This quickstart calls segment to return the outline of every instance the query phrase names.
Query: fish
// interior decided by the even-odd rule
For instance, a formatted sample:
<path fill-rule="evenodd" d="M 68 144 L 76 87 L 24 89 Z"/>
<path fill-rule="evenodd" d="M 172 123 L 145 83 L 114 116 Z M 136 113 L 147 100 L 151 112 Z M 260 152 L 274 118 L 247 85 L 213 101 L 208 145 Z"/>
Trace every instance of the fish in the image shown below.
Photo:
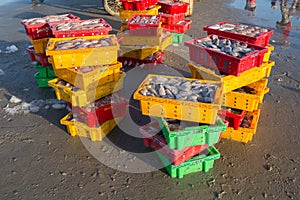
<path fill-rule="evenodd" d="M 132 18 L 131 19 L 129 22 L 129 24 L 157 24 L 161 21 L 160 20 L 159 16 L 153 15 L 154 16 L 148 15 L 150 16 L 144 16 L 138 15 L 136 16 L 135 16 Z"/>
<path fill-rule="evenodd" d="M 55 44 L 55 50 L 65 50 L 76 49 L 93 48 L 97 48 L 102 47 L 109 46 L 113 45 L 113 40 L 110 35 L 109 37 L 103 38 L 102 38 L 98 40 L 93 39 L 89 40 L 82 38 L 78 38 L 70 40 L 64 41 L 60 41 L 56 43 Z"/>
<path fill-rule="evenodd" d="M 103 23 L 101 20 L 97 19 L 98 20 L 93 20 L 77 21 L 65 22 L 59 23 L 54 25 L 54 27 L 57 31 L 61 31 L 78 30 L 83 30 L 94 29 L 107 27 L 107 24 Z"/>
<path fill-rule="evenodd" d="M 152 96 L 162 98 L 181 100 L 187 101 L 196 102 L 212 103 L 214 99 L 216 91 L 219 87 L 217 85 L 202 83 L 198 80 L 191 81 L 179 78 L 168 78 L 161 76 L 157 76 L 149 79 L 149 83 L 138 92 L 144 96 Z"/>
<path fill-rule="evenodd" d="M 226 39 L 227 38 L 220 39 L 217 35 L 213 35 L 210 37 L 206 37 L 202 39 L 197 39 L 193 42 L 197 45 L 219 52 L 233 56 L 238 58 L 242 58 L 243 57 L 249 53 L 250 53 L 256 50 L 253 48 L 248 47 L 248 44 L 234 40 Z"/>
<path fill-rule="evenodd" d="M 42 17 L 26 19 L 22 20 L 24 22 L 29 25 L 41 24 L 44 23 L 55 22 L 59 21 L 70 20 L 70 16 L 69 18 L 68 14 L 63 14 L 65 15 L 53 15 Z"/>

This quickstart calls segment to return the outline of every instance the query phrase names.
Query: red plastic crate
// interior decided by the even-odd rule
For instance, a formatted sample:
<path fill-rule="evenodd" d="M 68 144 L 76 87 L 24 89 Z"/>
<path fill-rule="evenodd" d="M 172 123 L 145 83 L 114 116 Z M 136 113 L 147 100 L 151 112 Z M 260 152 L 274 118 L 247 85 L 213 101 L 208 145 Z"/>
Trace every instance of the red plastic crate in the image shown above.
<path fill-rule="evenodd" d="M 104 19 L 100 18 L 96 19 L 80 20 L 73 20 L 61 22 L 55 22 L 49 23 L 50 28 L 52 31 L 53 36 L 57 38 L 74 37 L 86 36 L 103 35 L 107 35 L 112 29 L 112 28 Z M 94 29 L 89 28 L 77 30 L 57 30 L 56 26 L 60 24 L 65 24 L 74 22 L 79 23 L 88 22 L 90 21 L 100 23 L 101 23 L 105 26 L 97 28 L 92 28 Z"/>
<path fill-rule="evenodd" d="M 152 55 L 153 56 L 148 57 L 143 60 L 135 59 L 137 58 L 122 57 L 118 57 L 118 61 L 123 63 L 123 66 L 136 67 L 140 67 L 145 69 L 152 70 L 154 69 L 156 65 L 162 63 L 163 56 L 166 54 L 163 52 L 157 52 Z"/>
<path fill-rule="evenodd" d="M 120 117 L 125 117 L 126 115 L 126 109 L 129 102 L 129 100 L 119 94 L 113 94 L 116 95 L 120 98 L 122 99 L 122 101 L 118 103 L 112 103 L 101 106 L 95 110 L 89 111 L 84 107 L 72 106 L 71 102 L 68 104 L 74 114 L 78 115 L 79 118 L 90 127 L 95 127 L 100 124 L 112 119 Z"/>
<path fill-rule="evenodd" d="M 121 1 L 124 9 L 125 10 L 145 10 L 152 7 L 153 6 L 157 4 L 158 0 L 120 0 L 120 3 Z"/>
<path fill-rule="evenodd" d="M 175 24 L 162 24 L 163 29 L 167 30 L 168 31 L 182 34 L 186 32 L 188 29 L 189 31 L 192 21 L 190 20 L 183 20 L 179 22 L 178 22 Z"/>
<path fill-rule="evenodd" d="M 184 20 L 185 14 L 186 13 L 173 14 L 159 13 L 161 16 L 161 20 L 163 24 L 175 24 L 180 21 L 183 20 Z"/>
<path fill-rule="evenodd" d="M 31 24 L 33 25 L 28 24 L 26 20 L 21 20 L 21 22 L 24 26 L 26 30 L 26 32 L 32 40 L 33 39 L 39 39 L 48 37 L 52 37 L 53 35 L 48 23 Z M 67 14 L 66 16 L 71 19 L 80 19 L 80 18 L 71 14 Z M 64 20 L 64 21 L 68 21 L 69 20 Z M 59 21 L 62 22 L 64 22 L 63 21 Z"/>
<path fill-rule="evenodd" d="M 160 127 L 157 121 L 156 120 L 140 128 L 140 131 L 144 138 L 144 144 L 146 147 L 150 147 L 156 150 L 166 156 L 173 165 L 179 165 L 189 159 L 200 153 L 202 151 L 207 149 L 209 145 L 203 145 L 197 146 L 187 147 L 181 150 L 178 150 L 169 148 L 163 136 L 162 132 L 160 132 Z M 158 130 L 158 132 L 153 134 L 153 128 L 157 130 Z"/>
<path fill-rule="evenodd" d="M 242 72 L 243 72 L 252 68 L 261 66 L 263 62 L 264 54 L 268 52 L 267 48 L 250 44 L 247 46 L 252 47 L 256 50 L 249 53 L 243 57 L 239 58 L 226 54 L 212 50 L 208 48 L 202 47 L 194 43 L 198 40 L 203 39 L 207 37 L 202 37 L 187 41 L 184 44 L 189 47 L 190 60 L 198 64 L 200 64 L 213 69 L 218 70 L 227 74 L 238 76 Z M 220 39 L 229 38 L 219 36 Z M 212 35 L 206 36 L 211 38 Z"/>
<path fill-rule="evenodd" d="M 219 110 L 218 113 L 219 117 L 224 120 L 228 121 L 228 127 L 233 127 L 236 131 L 239 128 L 244 118 L 247 111 L 243 110 L 239 110 L 240 112 L 240 114 L 235 113 L 230 111 L 226 109 L 222 110 Z"/>
<path fill-rule="evenodd" d="M 227 31 L 223 31 L 211 28 L 210 27 L 214 25 L 220 25 L 229 23 L 229 22 L 220 22 L 216 24 L 213 24 L 203 27 L 203 30 L 207 32 L 207 35 L 214 34 L 238 40 L 252 44 L 260 46 L 266 46 L 270 43 L 269 42 L 271 35 L 275 32 L 272 30 L 268 29 L 268 32 L 262 33 L 259 35 L 255 37 L 247 36 L 242 34 L 232 33 Z M 232 23 L 230 23 L 230 24 L 234 24 Z"/>
<path fill-rule="evenodd" d="M 160 28 L 162 23 L 161 20 L 161 16 L 159 15 L 134 15 L 128 22 L 129 35 L 134 35 L 147 36 L 154 35 L 158 35 L 161 33 Z M 137 17 L 151 17 L 153 16 L 157 17 L 158 21 L 158 23 L 157 24 L 141 23 L 133 23 L 133 20 Z"/>
<path fill-rule="evenodd" d="M 189 5 L 189 3 L 177 1 L 174 1 L 171 3 L 163 1 L 158 1 L 158 5 L 162 6 L 161 7 L 159 10 L 159 12 L 161 12 L 169 14 L 173 14 L 186 13 Z"/>
<path fill-rule="evenodd" d="M 45 53 L 41 54 L 39 54 L 35 53 L 34 48 L 32 47 L 30 47 L 26 49 L 28 52 L 32 61 L 34 62 L 38 62 L 39 63 L 43 66 L 47 66 L 51 65 L 48 61 L 49 56 L 45 56 L 47 55 Z"/>

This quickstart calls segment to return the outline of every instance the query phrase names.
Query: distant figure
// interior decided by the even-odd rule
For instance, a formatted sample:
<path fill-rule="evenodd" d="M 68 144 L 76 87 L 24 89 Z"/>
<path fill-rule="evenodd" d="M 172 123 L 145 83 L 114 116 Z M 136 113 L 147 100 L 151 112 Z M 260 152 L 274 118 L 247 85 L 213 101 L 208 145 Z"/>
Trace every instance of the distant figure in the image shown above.
<path fill-rule="evenodd" d="M 254 16 L 254 12 L 256 9 L 256 0 L 246 0 L 246 4 L 244 9 L 249 11 L 252 13 L 249 15 Z"/>

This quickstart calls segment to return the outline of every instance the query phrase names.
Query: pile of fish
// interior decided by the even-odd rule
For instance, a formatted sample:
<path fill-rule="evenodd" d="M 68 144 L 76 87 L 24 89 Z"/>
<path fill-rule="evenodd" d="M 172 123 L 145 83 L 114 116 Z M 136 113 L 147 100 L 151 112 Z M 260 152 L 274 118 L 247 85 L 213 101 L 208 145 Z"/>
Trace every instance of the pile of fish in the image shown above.
<path fill-rule="evenodd" d="M 202 82 L 198 80 L 192 81 L 186 80 L 182 78 L 168 78 L 160 76 L 158 76 L 149 79 L 149 84 L 139 91 L 141 95 L 148 96 L 164 98 L 196 102 L 211 103 L 213 102 L 215 95 L 218 85 L 206 84 L 200 83 Z"/>
<path fill-rule="evenodd" d="M 24 22 L 28 24 L 29 25 L 39 24 L 42 23 L 55 22 L 59 21 L 70 20 L 70 17 L 66 14 L 64 15 L 52 15 L 44 17 L 38 18 L 33 18 L 21 20 Z"/>
<path fill-rule="evenodd" d="M 188 127 L 193 127 L 199 126 L 203 125 L 195 122 L 186 121 L 182 121 L 173 119 L 165 119 L 167 123 L 168 127 L 170 130 L 171 131 L 178 131 L 183 130 Z"/>
<path fill-rule="evenodd" d="M 159 17 L 155 15 L 151 16 L 152 15 L 148 16 L 141 16 L 140 15 L 133 17 L 130 21 L 129 23 L 132 24 L 158 24 L 160 20 L 160 18 Z"/>
<path fill-rule="evenodd" d="M 99 99 L 96 101 L 84 107 L 88 113 L 89 112 L 90 112 L 97 109 L 102 106 L 114 103 L 121 103 L 125 101 L 125 99 L 119 96 L 115 95 L 114 96 L 113 98 L 112 95 L 109 95 L 104 97 L 100 99 Z"/>
<path fill-rule="evenodd" d="M 54 25 L 55 29 L 59 31 L 77 30 L 92 29 L 104 28 L 107 27 L 107 24 L 102 22 L 101 20 L 97 19 L 91 19 L 93 20 L 77 21 L 73 21 L 65 22 Z"/>
<path fill-rule="evenodd" d="M 245 128 L 250 128 L 253 118 L 253 116 L 249 114 L 249 113 L 248 111 L 244 118 L 242 122 L 240 127 Z"/>
<path fill-rule="evenodd" d="M 183 2 L 176 0 L 162 0 L 164 1 L 160 0 L 159 3 L 167 4 L 170 5 L 174 5 L 185 4 L 185 2 Z"/>
<path fill-rule="evenodd" d="M 241 58 L 247 54 L 256 50 L 253 48 L 248 47 L 248 44 L 235 40 L 226 39 L 226 38 L 221 39 L 216 35 L 211 35 L 211 37 L 208 36 L 208 37 L 196 40 L 195 39 L 195 44 L 215 51 L 233 56 L 239 58 Z"/>
<path fill-rule="evenodd" d="M 60 80 L 55 84 L 57 84 L 68 87 L 69 88 L 73 91 L 75 92 L 80 90 L 81 89 L 65 81 L 61 80 Z"/>
<path fill-rule="evenodd" d="M 78 38 L 70 40 L 64 40 L 56 43 L 55 46 L 55 50 L 63 50 L 78 49 L 93 48 L 97 48 L 102 47 L 109 46 L 113 45 L 113 40 L 111 36 L 107 37 L 105 37 L 98 40 L 99 39 L 92 39 L 88 40 L 83 38 Z"/>
<path fill-rule="evenodd" d="M 226 23 L 224 24 L 218 24 L 210 26 L 209 27 L 209 28 L 218 30 L 223 31 L 231 32 L 233 33 L 240 34 L 248 36 L 255 37 L 261 34 L 269 31 L 268 29 L 257 26 L 248 25 L 242 24 L 236 24 Z"/>
<path fill-rule="evenodd" d="M 242 86 L 244 87 L 239 88 L 233 91 L 236 92 L 237 92 L 249 94 L 256 94 L 256 90 L 253 88 L 251 88 L 247 86 Z"/>

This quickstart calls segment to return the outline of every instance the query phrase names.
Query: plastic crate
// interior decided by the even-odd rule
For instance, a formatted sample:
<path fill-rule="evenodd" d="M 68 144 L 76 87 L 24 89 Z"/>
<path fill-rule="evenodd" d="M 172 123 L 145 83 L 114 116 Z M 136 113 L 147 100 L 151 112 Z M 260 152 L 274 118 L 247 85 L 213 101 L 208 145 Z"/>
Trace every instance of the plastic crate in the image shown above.
<path fill-rule="evenodd" d="M 89 127 L 83 123 L 76 121 L 71 121 L 73 113 L 71 112 L 60 120 L 61 124 L 66 126 L 67 128 L 68 133 L 72 136 L 77 136 L 89 138 L 93 141 L 102 141 L 106 135 L 108 135 L 116 126 L 123 118 L 117 118 L 105 122 L 98 127 L 94 128 Z"/>
<path fill-rule="evenodd" d="M 52 79 L 56 77 L 53 69 L 52 66 L 47 66 L 35 65 L 34 68 L 35 66 L 35 70 L 36 68 L 38 72 L 40 77 L 47 78 L 52 78 Z"/>
<path fill-rule="evenodd" d="M 48 66 L 51 64 L 48 61 L 48 55 L 47 57 L 45 53 L 41 54 L 39 54 L 35 53 L 34 49 L 35 48 L 31 47 L 26 49 L 28 52 L 31 59 L 31 61 L 40 63 L 43 66 Z"/>
<path fill-rule="evenodd" d="M 188 29 L 189 31 L 192 21 L 190 20 L 183 20 L 181 21 L 180 21 L 175 24 L 162 24 L 163 29 L 165 29 L 167 31 L 179 33 L 184 34 Z"/>
<path fill-rule="evenodd" d="M 167 171 L 172 178 L 178 177 L 179 178 L 183 178 L 183 176 L 191 173 L 203 171 L 208 172 L 212 167 L 213 169 L 214 161 L 220 158 L 220 154 L 218 150 L 214 147 L 212 146 L 207 149 L 208 155 L 202 154 L 197 155 L 181 164 L 177 166 L 170 164 L 169 160 L 163 155 L 159 152 L 155 151 L 158 156 L 165 167 Z M 206 150 L 203 151 L 206 152 Z"/>
<path fill-rule="evenodd" d="M 159 46 L 153 47 L 147 47 L 137 48 L 137 46 L 125 46 L 123 45 L 119 48 L 121 48 L 121 55 L 122 57 L 133 58 L 137 59 L 142 60 L 150 56 L 156 52 L 160 50 L 160 48 Z"/>
<path fill-rule="evenodd" d="M 96 19 L 80 20 L 73 20 L 61 22 L 55 22 L 49 23 L 50 28 L 52 31 L 53 36 L 57 38 L 74 37 L 88 36 L 105 35 L 109 34 L 109 30 L 110 32 L 112 29 L 112 28 L 104 19 L 100 18 Z M 86 27 L 82 27 L 82 29 L 62 30 L 57 30 L 56 26 L 62 24 L 76 23 L 79 24 L 83 23 L 87 23 L 90 21 L 98 21 L 99 25 L 101 22 L 103 25 L 103 27 L 96 28 L 92 27 L 93 28 Z"/>
<path fill-rule="evenodd" d="M 185 15 L 184 13 L 174 14 L 158 13 L 161 15 L 161 19 L 163 24 L 175 24 L 180 21 L 183 20 L 184 20 Z"/>
<path fill-rule="evenodd" d="M 239 58 L 213 50 L 208 48 L 202 47 L 194 43 L 198 40 L 202 40 L 206 37 L 199 38 L 187 41 L 184 44 L 189 47 L 190 60 L 194 62 L 216 70 L 218 70 L 227 74 L 238 76 L 243 72 L 248 70 L 252 68 L 261 66 L 263 62 L 264 54 L 267 53 L 268 49 L 263 47 L 248 44 L 248 46 L 256 50 L 247 54 L 243 58 Z M 206 36 L 210 38 L 213 35 Z M 224 37 L 219 37 L 220 39 L 224 39 Z"/>
<path fill-rule="evenodd" d="M 100 66 L 92 71 L 88 72 L 85 73 L 76 71 L 74 68 L 60 69 L 55 69 L 55 74 L 61 79 L 83 90 L 87 90 L 90 89 L 95 88 L 98 86 L 103 85 L 110 82 L 117 81 L 120 77 L 119 72 L 120 74 L 120 70 L 122 67 L 122 63 L 118 62 L 117 64 L 111 65 Z"/>
<path fill-rule="evenodd" d="M 30 25 L 28 24 L 30 23 L 26 22 L 26 18 L 25 20 L 21 20 L 21 22 L 24 26 L 26 30 L 27 35 L 29 35 L 30 39 L 39 39 L 47 37 L 52 37 L 53 35 L 48 23 L 42 23 Z M 71 14 L 67 14 L 65 15 L 55 15 L 58 16 L 65 16 L 71 20 L 72 19 L 80 19 L 80 18 Z M 64 20 L 60 22 L 67 21 L 69 20 Z"/>
<path fill-rule="evenodd" d="M 137 15 L 144 15 L 142 14 L 149 15 L 158 15 L 158 10 L 162 7 L 158 5 L 157 5 L 153 7 L 145 10 L 125 10 L 121 8 L 120 10 L 119 8 L 119 12 L 120 18 L 126 20 L 126 19 L 130 19 L 132 16 Z"/>
<path fill-rule="evenodd" d="M 41 38 L 43 39 L 38 39 L 30 40 L 34 48 L 35 53 L 38 54 L 45 54 L 46 52 L 46 50 L 49 38 Z"/>
<path fill-rule="evenodd" d="M 183 43 L 183 35 L 185 34 L 173 33 L 172 32 L 173 37 L 172 38 L 172 42 L 175 43 Z"/>
<path fill-rule="evenodd" d="M 168 76 L 149 74 L 141 84 L 134 94 L 134 99 L 140 101 L 140 105 L 143 116 L 144 115 L 176 119 L 188 121 L 193 121 L 201 123 L 215 124 L 216 119 L 217 115 L 217 111 L 221 108 L 220 104 L 221 104 L 222 93 L 221 82 L 213 81 L 200 81 L 203 83 L 212 84 L 217 86 L 215 96 L 212 103 L 193 102 L 180 100 L 169 99 L 147 96 L 143 96 L 139 91 L 143 89 L 150 83 L 149 79 L 160 76 L 161 77 L 170 78 L 183 79 L 192 81 L 197 79 L 184 78 L 180 77 Z"/>
<path fill-rule="evenodd" d="M 140 128 L 140 131 L 144 138 L 144 144 L 146 147 L 150 147 L 158 151 L 166 157 L 167 157 L 170 162 L 175 166 L 180 164 L 191 158 L 202 151 L 208 148 L 208 145 L 204 145 L 189 147 L 185 148 L 181 150 L 172 149 L 167 146 L 167 143 L 163 136 L 162 132 L 159 132 L 160 128 L 158 122 L 155 120 L 150 123 Z M 154 128 L 155 132 L 153 133 Z"/>
<path fill-rule="evenodd" d="M 94 127 L 99 125 L 100 124 L 112 119 L 121 117 L 125 117 L 126 115 L 127 106 L 129 102 L 129 100 L 119 94 L 114 94 L 118 97 L 112 97 L 114 98 L 118 98 L 122 99 L 122 101 L 117 103 L 111 103 L 101 106 L 94 110 L 90 111 L 89 111 L 84 107 L 72 106 L 72 112 L 77 115 L 80 119 L 90 127 Z"/>
<path fill-rule="evenodd" d="M 163 59 L 163 56 L 166 54 L 163 52 L 157 52 L 155 53 L 149 57 L 148 57 L 143 60 L 136 59 L 134 58 L 122 57 L 118 57 L 118 61 L 123 63 L 123 66 L 132 67 L 139 67 L 150 70 L 153 70 L 157 64 L 161 64 Z"/>
<path fill-rule="evenodd" d="M 270 61 L 267 63 L 262 63 L 264 64 L 260 67 L 256 67 L 246 71 L 240 74 L 240 76 L 226 75 L 223 76 L 215 72 L 214 71 L 201 66 L 197 66 L 191 63 L 187 64 L 190 69 L 192 78 L 202 79 L 206 80 L 221 81 L 223 84 L 223 93 L 226 93 L 239 88 L 250 84 L 256 82 L 265 77 L 269 77 L 271 72 L 271 70 L 275 63 L 274 61 Z"/>
<path fill-rule="evenodd" d="M 242 93 L 237 91 L 234 91 L 223 94 L 223 98 L 222 105 L 225 106 L 237 109 L 239 109 L 247 111 L 252 111 L 258 109 L 260 103 L 262 103 L 265 94 L 269 92 L 269 88 L 266 87 L 268 82 L 268 80 L 266 79 L 262 79 L 258 81 L 254 83 L 253 83 L 246 86 L 255 90 L 255 94 Z"/>
<path fill-rule="evenodd" d="M 241 142 L 246 143 L 252 140 L 253 135 L 256 133 L 258 122 L 260 114 L 260 110 L 259 109 L 252 112 L 251 113 L 251 114 L 253 117 L 251 124 L 249 128 L 244 128 L 240 127 L 238 128 L 240 129 L 236 130 L 232 127 L 227 127 L 226 131 L 222 132 L 222 138 L 224 138 Z"/>
<path fill-rule="evenodd" d="M 263 60 L 263 62 L 268 62 L 272 52 L 274 50 L 274 46 L 270 45 L 268 45 L 267 48 L 268 48 L 268 52 L 266 53 L 265 54 Z"/>
<path fill-rule="evenodd" d="M 122 73 L 119 80 L 114 82 L 109 83 L 96 87 L 98 88 L 87 90 L 88 91 L 82 90 L 80 90 L 74 91 L 70 88 L 61 84 L 58 84 L 59 79 L 58 78 L 51 80 L 48 82 L 49 86 L 53 87 L 55 91 L 57 99 L 60 100 L 64 100 L 68 102 L 71 102 L 73 106 L 77 106 L 82 107 L 87 105 L 95 101 L 96 100 L 113 93 L 123 88 L 123 82 L 125 77 L 125 73 Z"/>
<path fill-rule="evenodd" d="M 156 46 L 160 46 L 162 42 L 163 38 L 163 33 L 162 29 L 159 29 L 159 34 L 155 35 L 149 35 L 151 36 L 145 35 L 147 36 L 134 35 L 130 35 L 129 31 L 120 32 L 118 33 L 118 37 L 122 37 L 121 45 L 127 45 L 146 46 L 151 47 Z"/>
<path fill-rule="evenodd" d="M 163 133 L 164 137 L 166 140 L 168 144 L 169 148 L 175 148 L 180 150 L 186 147 L 202 145 L 208 144 L 206 145 L 211 146 L 218 142 L 220 137 L 221 132 L 222 132 L 226 130 L 226 126 L 223 121 L 223 120 L 218 117 L 217 116 L 216 124 L 212 125 L 206 125 L 208 124 L 198 126 L 190 127 L 185 128 L 184 130 L 175 131 L 171 131 L 169 128 L 168 124 L 165 119 L 162 118 L 158 118 L 158 121 Z"/>
<path fill-rule="evenodd" d="M 227 24 L 229 22 L 218 22 L 220 23 L 210 25 L 203 27 L 203 30 L 207 32 L 208 35 L 213 34 L 230 38 L 256 45 L 261 46 L 267 46 L 269 43 L 270 38 L 274 31 L 269 29 L 268 28 L 268 32 L 262 33 L 259 35 L 255 37 L 248 36 L 241 34 L 233 33 L 226 31 L 221 31 L 216 29 L 210 28 L 211 26 Z M 231 23 L 229 23 L 229 24 L 233 24 Z"/>
<path fill-rule="evenodd" d="M 236 113 L 233 111 L 229 111 L 231 110 L 223 109 L 225 110 L 220 110 L 218 111 L 218 115 L 223 119 L 224 119 L 229 122 L 228 127 L 233 127 L 236 131 L 239 128 L 244 118 L 247 111 L 243 110 L 238 110 L 238 112 Z"/>
<path fill-rule="evenodd" d="M 34 76 L 35 79 L 39 88 L 47 88 L 51 86 L 48 85 L 48 81 L 54 78 L 44 77 L 39 74 L 39 72 L 36 72 Z"/>
<path fill-rule="evenodd" d="M 121 3 L 122 1 L 123 9 L 126 10 L 139 10 L 137 11 L 145 10 L 152 7 L 153 6 L 157 4 L 158 0 L 120 0 Z"/>
<path fill-rule="evenodd" d="M 73 67 L 90 66 L 105 65 L 116 64 L 117 60 L 118 53 L 119 47 L 116 36 L 114 35 L 108 35 L 100 36 L 89 36 L 81 37 L 87 40 L 94 40 L 94 39 L 98 40 L 102 38 L 111 37 L 112 41 L 112 46 L 108 46 L 96 48 L 73 49 L 69 50 L 55 50 L 55 43 L 62 41 L 66 41 L 76 39 L 71 37 L 69 38 L 50 38 L 47 47 L 46 55 L 51 56 L 51 62 L 54 69 L 73 68 Z"/>
<path fill-rule="evenodd" d="M 186 13 L 189 5 L 189 3 L 177 1 L 175 1 L 171 4 L 172 3 L 162 1 L 158 1 L 158 5 L 162 6 L 161 7 L 159 11 L 165 13 L 169 14 L 173 14 Z"/>
<path fill-rule="evenodd" d="M 145 36 L 160 35 L 161 33 L 161 24 L 162 24 L 160 15 L 134 15 L 128 22 L 127 26 L 129 31 L 129 34 L 135 36 Z M 158 21 L 158 23 L 157 24 L 141 23 L 133 23 L 133 21 L 137 16 L 142 17 L 150 17 L 154 16 L 157 17 Z"/>

